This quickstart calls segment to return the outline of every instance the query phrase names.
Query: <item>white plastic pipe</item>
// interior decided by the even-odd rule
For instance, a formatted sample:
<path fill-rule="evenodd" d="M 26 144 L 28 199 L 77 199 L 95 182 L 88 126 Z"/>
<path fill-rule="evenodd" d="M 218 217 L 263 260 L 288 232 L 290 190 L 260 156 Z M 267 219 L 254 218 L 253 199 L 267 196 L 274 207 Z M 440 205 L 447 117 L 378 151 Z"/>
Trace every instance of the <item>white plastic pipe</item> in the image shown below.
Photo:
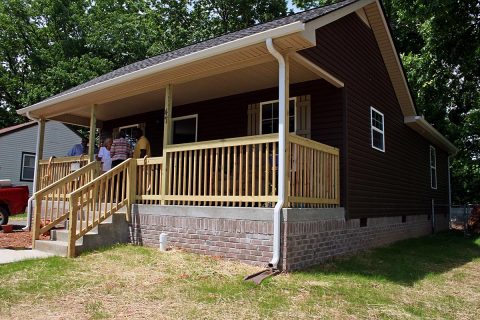
<path fill-rule="evenodd" d="M 167 250 L 168 238 L 166 233 L 161 233 L 159 237 L 159 247 L 160 251 L 165 251 Z"/>
<path fill-rule="evenodd" d="M 269 267 L 277 269 L 280 258 L 280 234 L 281 230 L 280 226 L 281 222 L 281 214 L 285 199 L 285 181 L 286 161 L 285 157 L 286 149 L 286 132 L 285 128 L 286 122 L 286 76 L 286 65 L 284 57 L 276 49 L 271 38 L 267 38 L 266 41 L 266 46 L 269 52 L 277 59 L 279 66 L 279 126 L 278 130 L 279 136 L 279 153 L 278 176 L 278 201 L 275 206 L 274 211 L 274 215 L 273 256 L 268 265 Z"/>
<path fill-rule="evenodd" d="M 32 192 L 32 196 L 28 199 L 27 208 L 27 225 L 22 229 L 25 230 L 30 230 L 31 228 L 32 214 L 32 204 L 36 190 L 38 166 L 39 158 L 38 156 L 40 152 L 39 147 L 40 149 L 40 142 L 41 128 L 40 119 L 34 117 L 30 115 L 30 112 L 27 112 L 26 115 L 27 118 L 37 123 L 38 130 L 37 133 L 36 150 L 35 159 L 34 178 Z"/>

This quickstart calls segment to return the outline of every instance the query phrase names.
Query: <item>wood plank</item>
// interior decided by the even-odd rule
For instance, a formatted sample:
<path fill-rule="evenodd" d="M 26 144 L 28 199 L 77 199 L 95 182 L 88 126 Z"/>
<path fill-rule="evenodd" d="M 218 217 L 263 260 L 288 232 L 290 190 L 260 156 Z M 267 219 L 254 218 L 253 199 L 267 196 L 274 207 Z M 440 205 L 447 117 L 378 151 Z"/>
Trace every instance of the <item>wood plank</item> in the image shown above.
<path fill-rule="evenodd" d="M 231 146 L 247 145 L 260 144 L 278 141 L 278 134 L 274 134 L 260 135 L 256 136 L 242 137 L 235 138 L 206 141 L 191 143 L 171 145 L 167 147 L 168 152 L 205 149 L 226 147 Z"/>
<path fill-rule="evenodd" d="M 96 134 L 96 116 L 97 106 L 98 105 L 94 104 L 91 106 L 90 115 L 89 143 L 88 154 L 89 158 L 89 162 L 93 162 L 95 161 L 94 150 L 95 144 L 96 138 L 95 140 Z"/>
<path fill-rule="evenodd" d="M 229 201 L 231 202 L 236 200 L 237 201 L 248 203 L 265 202 L 274 202 L 279 199 L 275 196 L 222 196 L 214 196 L 216 195 L 208 196 L 187 196 L 189 195 L 182 196 L 178 196 L 168 195 L 164 198 L 168 200 L 189 201 L 202 201 L 204 200 L 209 202 L 218 203 Z"/>

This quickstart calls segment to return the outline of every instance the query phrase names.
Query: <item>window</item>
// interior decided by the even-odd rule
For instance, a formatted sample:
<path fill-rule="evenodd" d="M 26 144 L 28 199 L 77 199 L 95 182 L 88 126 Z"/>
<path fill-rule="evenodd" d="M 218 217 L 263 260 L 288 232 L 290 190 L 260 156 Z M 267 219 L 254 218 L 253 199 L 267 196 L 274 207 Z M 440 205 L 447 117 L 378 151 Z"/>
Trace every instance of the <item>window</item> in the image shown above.
<path fill-rule="evenodd" d="M 197 140 L 198 114 L 174 118 L 172 120 L 172 144 L 180 144 L 185 143 L 196 142 Z"/>
<path fill-rule="evenodd" d="M 430 166 L 431 184 L 431 188 L 433 189 L 437 189 L 437 179 L 436 160 L 436 149 L 432 146 L 430 146 Z"/>
<path fill-rule="evenodd" d="M 117 128 L 119 129 L 115 130 L 119 132 L 123 130 L 125 133 L 125 138 L 129 143 L 132 148 L 133 149 L 134 149 L 136 144 L 136 140 L 134 134 L 134 129 L 139 128 L 140 128 L 140 124 L 136 124 L 132 125 L 124 126 Z M 145 134 L 144 130 L 142 130 L 144 133 Z"/>
<path fill-rule="evenodd" d="M 32 181 L 34 180 L 35 160 L 35 155 L 34 153 L 22 152 L 21 171 L 20 181 Z"/>
<path fill-rule="evenodd" d="M 260 105 L 261 110 L 260 111 L 261 118 L 260 125 L 260 134 L 278 133 L 279 115 L 279 105 L 278 100 L 274 101 L 262 102 Z M 289 132 L 295 132 L 295 104 L 296 98 L 290 98 L 289 103 Z"/>
<path fill-rule="evenodd" d="M 385 151 L 385 147 L 384 124 L 384 115 L 373 107 L 371 107 L 371 138 L 372 148 L 383 152 Z"/>

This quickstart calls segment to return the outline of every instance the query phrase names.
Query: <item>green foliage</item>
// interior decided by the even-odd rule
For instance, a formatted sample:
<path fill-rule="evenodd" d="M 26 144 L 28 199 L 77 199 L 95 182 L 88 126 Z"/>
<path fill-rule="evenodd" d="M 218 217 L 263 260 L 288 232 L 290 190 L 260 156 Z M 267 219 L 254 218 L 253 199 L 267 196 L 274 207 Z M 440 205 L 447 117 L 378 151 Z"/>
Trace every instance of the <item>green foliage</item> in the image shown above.
<path fill-rule="evenodd" d="M 232 31 L 286 15 L 287 11 L 286 0 L 246 0 L 242 1 L 212 0 L 105 0 L 101 1 L 89 0 L 4 0 L 0 5 L 0 99 L 0 128 L 25 121 L 16 115 L 15 110 L 28 106 L 103 74 L 136 61 Z"/>

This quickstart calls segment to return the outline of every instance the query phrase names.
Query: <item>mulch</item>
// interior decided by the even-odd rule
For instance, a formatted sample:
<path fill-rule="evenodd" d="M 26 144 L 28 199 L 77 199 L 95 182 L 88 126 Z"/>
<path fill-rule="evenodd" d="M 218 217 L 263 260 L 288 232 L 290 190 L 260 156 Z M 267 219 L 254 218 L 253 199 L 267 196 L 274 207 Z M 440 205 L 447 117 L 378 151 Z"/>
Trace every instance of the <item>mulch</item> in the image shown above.
<path fill-rule="evenodd" d="M 0 249 L 32 249 L 32 233 L 29 231 L 16 230 L 11 233 L 6 233 L 0 232 Z M 51 237 L 42 235 L 40 237 L 41 240 L 45 240 Z"/>

